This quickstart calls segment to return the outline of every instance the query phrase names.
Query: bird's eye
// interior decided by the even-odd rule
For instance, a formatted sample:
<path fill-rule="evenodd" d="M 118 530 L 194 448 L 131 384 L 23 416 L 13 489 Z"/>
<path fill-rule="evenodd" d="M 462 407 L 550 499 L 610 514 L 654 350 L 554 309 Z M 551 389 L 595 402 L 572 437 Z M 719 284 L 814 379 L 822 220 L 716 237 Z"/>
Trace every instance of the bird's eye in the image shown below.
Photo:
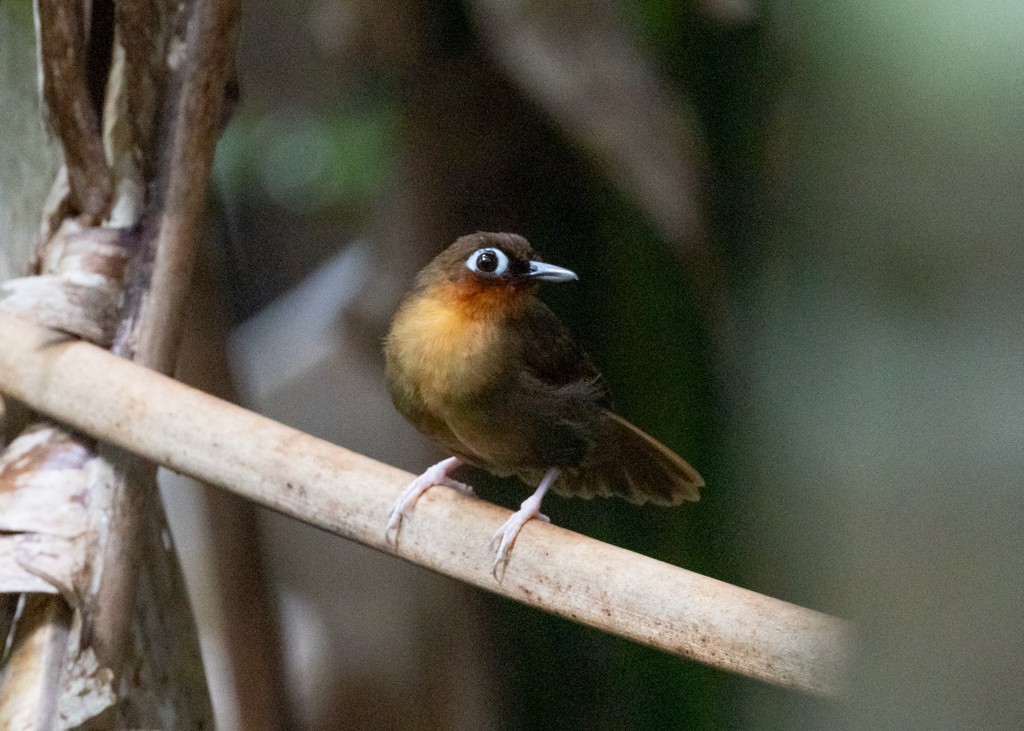
<path fill-rule="evenodd" d="M 484 248 L 476 251 L 468 258 L 466 265 L 470 270 L 487 277 L 497 277 L 502 275 L 507 271 L 509 262 L 506 254 L 498 248 Z"/>

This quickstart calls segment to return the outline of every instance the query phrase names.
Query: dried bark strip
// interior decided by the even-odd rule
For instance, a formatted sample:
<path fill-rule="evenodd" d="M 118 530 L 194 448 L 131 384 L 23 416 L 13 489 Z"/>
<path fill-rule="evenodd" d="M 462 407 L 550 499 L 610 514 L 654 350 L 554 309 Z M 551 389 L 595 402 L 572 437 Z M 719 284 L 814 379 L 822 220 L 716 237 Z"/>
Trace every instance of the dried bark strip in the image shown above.
<path fill-rule="evenodd" d="M 239 10 L 238 0 L 220 0 L 197 5 L 183 30 L 182 46 L 176 53 L 173 49 L 168 60 L 174 72 L 169 83 L 164 152 L 151 207 L 155 215 L 140 230 L 140 244 L 148 253 L 140 265 L 129 270 L 125 320 L 114 346 L 115 352 L 162 372 L 171 372 L 180 336 L 182 305 L 190 284 L 195 252 L 203 220 L 206 193 L 212 167 L 213 154 L 222 124 L 225 92 L 234 69 L 234 49 Z"/>
<path fill-rule="evenodd" d="M 79 212 L 85 215 L 89 223 L 98 224 L 109 208 L 113 187 L 103 148 L 98 111 L 94 108 L 88 86 L 86 55 L 88 32 L 87 3 L 58 0 L 36 0 L 39 53 L 42 66 L 42 92 L 50 124 L 62 144 L 73 206 Z"/>
<path fill-rule="evenodd" d="M 119 322 L 120 294 L 128 253 L 122 244 L 120 230 L 108 228 L 83 228 L 76 219 L 65 219 L 40 253 L 41 273 L 35 276 L 20 277 L 0 283 L 0 310 L 19 313 L 49 327 L 73 334 L 101 346 L 109 346 L 112 342 Z"/>
<path fill-rule="evenodd" d="M 0 456 L 0 593 L 61 593 L 73 607 L 81 590 L 87 553 L 89 491 L 99 465 L 92 448 L 81 443 L 90 441 L 52 425 L 40 424 L 23 432 Z"/>
<path fill-rule="evenodd" d="M 116 53 L 123 53 L 123 78 L 125 111 L 118 115 L 105 115 L 131 128 L 126 137 L 131 141 L 129 152 L 143 180 L 154 180 L 159 149 L 156 143 L 162 101 L 165 95 L 169 70 L 167 65 L 169 34 L 165 32 L 174 19 L 177 3 L 170 0 L 115 0 L 115 12 L 117 35 L 115 41 Z"/>
<path fill-rule="evenodd" d="M 0 389 L 61 421 L 165 465 L 332 532 L 519 601 L 660 649 L 765 681 L 821 694 L 840 693 L 851 630 L 840 620 L 675 567 L 537 521 L 524 528 L 501 584 L 492 579 L 489 540 L 495 528 L 509 516 L 508 510 L 437 487 L 418 504 L 413 517 L 403 529 L 400 547 L 393 551 L 384 543 L 384 527 L 391 505 L 411 475 L 310 436 L 113 357 L 109 353 L 83 343 L 63 342 L 59 334 L 0 314 Z"/>

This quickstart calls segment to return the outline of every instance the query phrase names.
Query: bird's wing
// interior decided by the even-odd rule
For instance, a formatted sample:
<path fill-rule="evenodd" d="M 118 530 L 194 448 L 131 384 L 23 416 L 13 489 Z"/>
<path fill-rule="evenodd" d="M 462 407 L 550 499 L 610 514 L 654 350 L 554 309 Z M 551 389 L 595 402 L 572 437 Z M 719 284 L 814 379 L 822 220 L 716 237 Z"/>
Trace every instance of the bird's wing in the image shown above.
<path fill-rule="evenodd" d="M 521 362 L 528 375 L 555 389 L 570 389 L 570 396 L 578 397 L 583 396 L 600 406 L 611 407 L 610 396 L 604 380 L 591 361 L 589 357 L 565 326 L 546 305 L 537 300 L 521 315 L 522 319 L 519 325 L 524 335 L 521 339 Z"/>
<path fill-rule="evenodd" d="M 469 403 L 454 405 L 445 413 L 446 424 L 454 437 L 471 453 L 479 456 L 482 466 L 499 475 L 516 474 L 531 482 L 536 472 L 541 475 L 550 467 L 574 467 L 580 465 L 594 448 L 597 423 L 601 413 L 593 389 L 582 381 L 559 388 L 538 379 L 525 370 L 509 377 L 506 386 L 481 395 Z"/>
<path fill-rule="evenodd" d="M 555 315 L 538 301 L 524 313 L 523 329 L 528 335 L 522 342 L 522 361 L 525 372 L 519 379 L 517 405 L 527 413 L 536 417 L 530 421 L 531 449 L 535 460 L 549 466 L 566 466 L 565 475 L 554 484 L 554 491 L 571 497 L 618 496 L 636 503 L 676 504 L 685 500 L 697 500 L 704 480 L 689 464 L 655 439 L 611 411 L 610 395 L 602 378 L 586 354 Z M 542 472 L 536 469 L 519 473 L 531 482 Z"/>

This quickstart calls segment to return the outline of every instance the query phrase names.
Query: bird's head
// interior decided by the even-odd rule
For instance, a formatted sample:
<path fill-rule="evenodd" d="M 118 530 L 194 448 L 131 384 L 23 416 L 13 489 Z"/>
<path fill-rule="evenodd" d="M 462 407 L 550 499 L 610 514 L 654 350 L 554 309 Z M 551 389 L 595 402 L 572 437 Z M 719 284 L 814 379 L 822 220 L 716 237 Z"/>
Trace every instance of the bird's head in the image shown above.
<path fill-rule="evenodd" d="M 567 269 L 542 262 L 526 239 L 516 234 L 480 232 L 461 237 L 434 259 L 418 276 L 416 290 L 421 295 L 440 296 L 465 306 L 486 310 L 496 307 L 508 307 L 526 301 L 538 284 L 545 281 L 558 282 L 578 279 L 575 273 Z"/>

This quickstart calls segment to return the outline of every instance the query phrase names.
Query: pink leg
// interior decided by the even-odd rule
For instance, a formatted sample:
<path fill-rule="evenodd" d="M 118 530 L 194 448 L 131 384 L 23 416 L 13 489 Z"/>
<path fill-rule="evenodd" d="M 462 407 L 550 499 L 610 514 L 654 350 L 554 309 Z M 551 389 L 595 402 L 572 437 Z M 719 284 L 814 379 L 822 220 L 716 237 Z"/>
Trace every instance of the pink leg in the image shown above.
<path fill-rule="evenodd" d="M 403 519 L 409 517 L 409 512 L 422 494 L 435 485 L 442 485 L 452 488 L 469 495 L 474 495 L 472 487 L 451 478 L 449 474 L 462 464 L 462 460 L 457 457 L 450 457 L 430 467 L 422 474 L 411 482 L 399 497 L 389 516 L 385 532 L 386 543 L 397 545 L 399 533 Z"/>
<path fill-rule="evenodd" d="M 512 515 L 497 531 L 492 540 L 492 545 L 498 544 L 495 560 L 492 569 L 492 573 L 499 581 L 509 560 L 511 551 L 518 535 L 527 522 L 533 519 L 538 519 L 544 522 L 550 522 L 549 518 L 540 512 L 541 503 L 546 493 L 561 473 L 558 468 L 550 468 L 545 474 L 535 492 L 522 503 L 519 510 Z"/>

